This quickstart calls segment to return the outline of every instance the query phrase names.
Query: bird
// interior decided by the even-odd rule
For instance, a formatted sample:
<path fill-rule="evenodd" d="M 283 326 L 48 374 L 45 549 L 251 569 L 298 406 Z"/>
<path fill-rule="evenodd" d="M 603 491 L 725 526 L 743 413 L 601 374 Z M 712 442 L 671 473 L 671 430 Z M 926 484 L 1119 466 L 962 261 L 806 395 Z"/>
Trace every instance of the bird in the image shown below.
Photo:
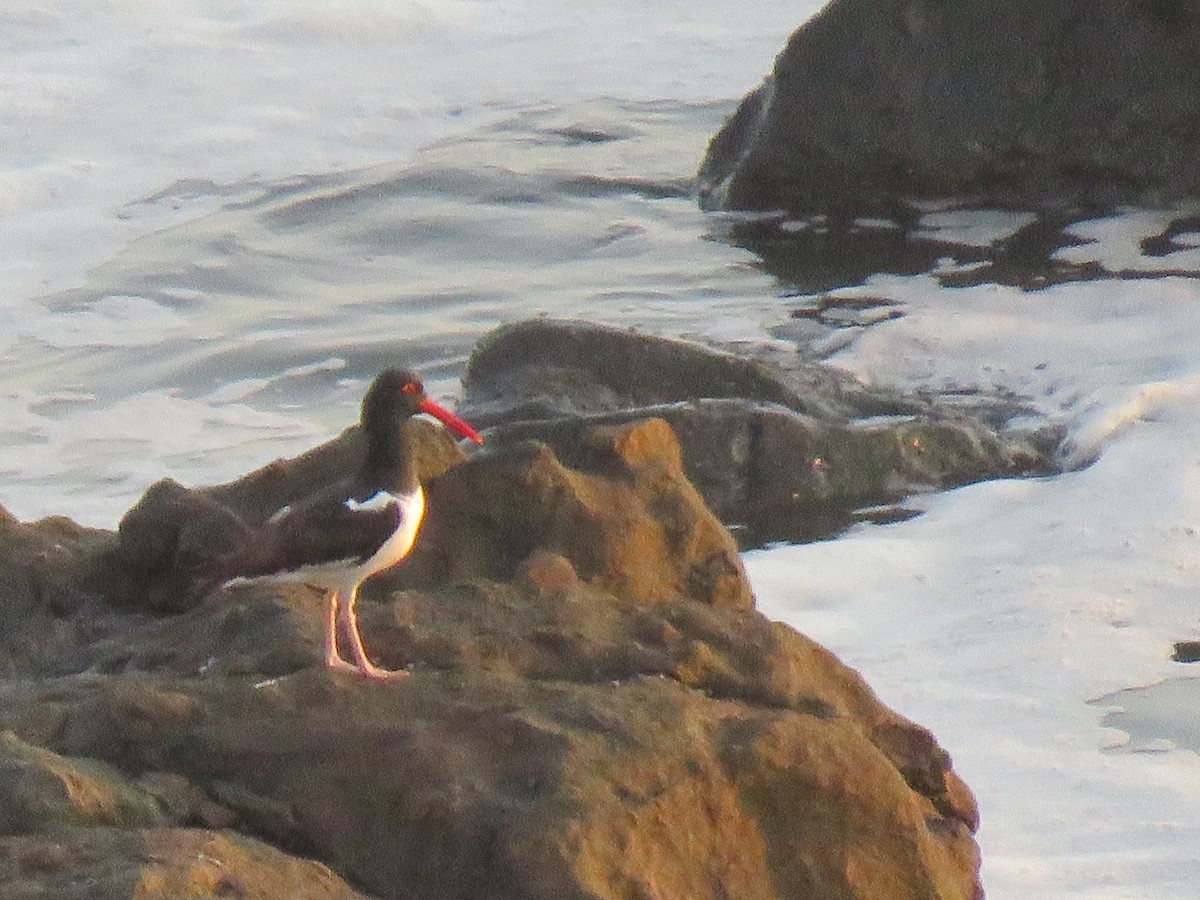
<path fill-rule="evenodd" d="M 368 657 L 359 628 L 356 607 L 359 588 L 367 578 L 400 562 L 412 551 L 425 513 L 425 497 L 403 426 L 406 419 L 423 412 L 430 415 L 461 437 L 482 445 L 483 437 L 467 422 L 427 396 L 421 379 L 409 369 L 393 368 L 382 372 L 372 383 L 362 400 L 360 426 L 366 440 L 366 451 L 359 469 L 348 477 L 280 509 L 246 537 L 242 550 L 227 564 L 225 586 L 246 583 L 300 583 L 326 592 L 324 662 L 329 670 L 351 673 L 378 681 L 402 680 L 410 675 L 407 669 L 391 670 L 376 666 Z M 339 627 L 346 637 L 352 661 L 344 658 L 339 651 Z"/>

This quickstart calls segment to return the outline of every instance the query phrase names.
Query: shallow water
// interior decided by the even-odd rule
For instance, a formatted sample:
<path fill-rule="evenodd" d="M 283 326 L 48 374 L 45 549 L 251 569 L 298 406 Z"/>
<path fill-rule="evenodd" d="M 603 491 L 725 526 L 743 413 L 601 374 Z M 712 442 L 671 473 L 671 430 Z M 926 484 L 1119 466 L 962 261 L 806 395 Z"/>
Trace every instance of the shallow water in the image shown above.
<path fill-rule="evenodd" d="M 1200 676 L 1170 678 L 1148 686 L 1128 689 L 1099 698 L 1095 704 L 1110 710 L 1104 717 L 1104 724 L 1123 733 L 1126 737 L 1113 745 L 1112 750 L 1149 753 L 1163 753 L 1178 749 L 1200 752 L 1200 720 L 1188 715 L 1180 715 L 1181 711 L 1200 709 Z"/>

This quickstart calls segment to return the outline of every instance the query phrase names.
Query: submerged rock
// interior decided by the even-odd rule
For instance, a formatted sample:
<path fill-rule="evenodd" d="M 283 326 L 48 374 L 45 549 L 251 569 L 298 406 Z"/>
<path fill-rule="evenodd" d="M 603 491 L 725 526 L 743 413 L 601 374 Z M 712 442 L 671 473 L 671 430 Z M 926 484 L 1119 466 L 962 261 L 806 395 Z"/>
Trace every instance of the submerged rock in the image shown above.
<path fill-rule="evenodd" d="M 339 450 L 334 444 L 221 487 L 194 491 L 159 487 L 173 518 L 217 502 L 204 527 L 168 541 L 136 541 L 140 525 L 97 545 L 90 576 L 111 590 L 138 587 L 109 608 L 101 628 L 91 631 L 86 605 L 58 614 L 74 624 L 75 641 L 0 693 L 0 723 L 12 745 L 47 766 L 102 773 L 161 817 L 154 826 L 122 818 L 51 841 L 37 832 L 0 840 L 0 890 L 52 890 L 67 877 L 148 885 L 138 896 L 180 896 L 192 891 L 263 897 L 354 896 L 353 888 L 381 898 L 795 897 L 966 898 L 979 896 L 976 804 L 932 734 L 882 705 L 858 675 L 809 639 L 757 613 L 732 541 L 682 474 L 680 447 L 665 422 L 604 427 L 580 436 L 569 464 L 544 445 L 519 442 L 463 462 L 429 481 L 431 519 L 411 562 L 365 585 L 361 614 L 367 648 L 379 664 L 413 670 L 408 681 L 383 685 L 323 668 L 321 598 L 303 587 L 245 586 L 214 591 L 172 604 L 152 582 L 182 583 L 294 484 L 290 475 Z M 0 547 L 0 568 L 40 540 L 38 527 L 10 523 Z M 352 887 L 297 856 L 323 861 Z"/>
<path fill-rule="evenodd" d="M 764 84 L 749 94 L 710 145 L 699 174 L 701 202 L 711 208 L 789 211 L 796 214 L 889 212 L 914 199 L 956 197 L 987 203 L 1038 209 L 1130 203 L 1165 205 L 1179 198 L 1200 196 L 1200 70 L 1193 64 L 1200 51 L 1200 12 L 1191 4 L 1169 0 L 1027 0 L 998 4 L 977 0 L 835 0 L 792 35 Z"/>

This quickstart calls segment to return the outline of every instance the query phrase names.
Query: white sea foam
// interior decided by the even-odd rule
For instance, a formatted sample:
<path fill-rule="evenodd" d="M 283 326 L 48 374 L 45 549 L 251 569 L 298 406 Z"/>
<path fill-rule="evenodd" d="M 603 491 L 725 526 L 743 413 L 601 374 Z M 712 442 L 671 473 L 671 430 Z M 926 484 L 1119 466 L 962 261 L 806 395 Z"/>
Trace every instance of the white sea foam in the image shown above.
<path fill-rule="evenodd" d="M 1126 210 L 1116 215 L 1073 224 L 1069 230 L 1071 234 L 1083 240 L 1081 244 L 1060 249 L 1055 254 L 1056 259 L 1077 264 L 1093 262 L 1103 263 L 1108 270 L 1116 272 L 1147 272 L 1200 271 L 1200 253 L 1184 234 L 1173 241 L 1174 249 L 1159 255 L 1146 255 L 1142 248 L 1142 240 L 1161 234 L 1172 220 L 1188 210 L 1158 210 Z"/>
<path fill-rule="evenodd" d="M 1014 391 L 1071 428 L 1069 464 L 1091 466 L 1056 478 L 986 483 L 919 500 L 925 515 L 890 527 L 864 526 L 838 541 L 750 554 L 747 563 L 763 608 L 830 646 L 861 671 L 885 700 L 934 730 L 981 801 L 985 881 L 990 898 L 1187 897 L 1200 873 L 1200 863 L 1186 848 L 1200 846 L 1200 819 L 1193 801 L 1200 779 L 1198 756 L 1152 734 L 1138 740 L 1159 750 L 1154 756 L 1114 753 L 1129 740 L 1101 724 L 1103 710 L 1087 703 L 1119 687 L 1150 684 L 1181 673 L 1169 657 L 1172 642 L 1197 633 L 1196 592 L 1200 579 L 1200 348 L 1193 335 L 1200 283 L 1191 279 L 1071 284 L 1031 293 L 1000 286 L 938 290 L 927 275 L 914 278 L 878 277 L 860 291 L 901 299 L 907 316 L 869 329 L 833 360 L 869 380 L 954 390 L 970 386 Z M 1175 711 L 1186 719 L 1200 712 L 1193 705 Z"/>
<path fill-rule="evenodd" d="M 977 793 L 984 819 L 980 837 L 989 896 L 1033 898 L 1132 896 L 1182 898 L 1200 866 L 1184 849 L 1200 840 L 1194 797 L 1200 786 L 1200 765 L 1192 750 L 1169 751 L 1154 759 L 1105 752 L 1118 742 L 1089 701 L 1119 687 L 1146 684 L 1180 673 L 1168 657 L 1171 642 L 1196 625 L 1195 587 L 1200 577 L 1200 454 L 1187 432 L 1200 433 L 1200 417 L 1189 411 L 1187 430 L 1148 426 L 1123 434 L 1091 468 L 1052 479 L 992 482 L 921 500 L 926 515 L 892 527 L 864 527 L 837 541 L 749 554 L 747 564 L 763 608 L 835 650 L 862 673 L 884 700 L 932 729 L 954 757 L 957 769 Z M 1195 717 L 1194 707 L 1176 714 Z"/>
<path fill-rule="evenodd" d="M 873 382 L 909 384 L 936 391 L 976 388 L 1011 391 L 1029 399 L 1047 414 L 1077 425 L 1125 404 L 1130 393 L 1149 385 L 1190 379 L 1200 372 L 1200 359 L 1192 335 L 1195 310 L 1200 301 L 1200 281 L 1186 278 L 1072 283 L 1034 292 L 994 284 L 949 290 L 939 289 L 932 276 L 905 277 L 877 276 L 864 287 L 840 293 L 882 295 L 901 302 L 906 316 L 864 331 L 847 351 L 831 360 Z"/>

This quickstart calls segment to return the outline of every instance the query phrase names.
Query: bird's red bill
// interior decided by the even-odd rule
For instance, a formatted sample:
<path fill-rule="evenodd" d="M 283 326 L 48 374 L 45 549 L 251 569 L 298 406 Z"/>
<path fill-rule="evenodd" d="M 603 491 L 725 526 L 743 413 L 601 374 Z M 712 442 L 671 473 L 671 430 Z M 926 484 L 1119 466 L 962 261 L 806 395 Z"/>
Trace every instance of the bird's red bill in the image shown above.
<path fill-rule="evenodd" d="M 449 410 L 429 398 L 424 398 L 419 405 L 420 410 L 435 417 L 456 433 L 479 444 L 484 442 L 483 437 L 467 422 Z"/>

